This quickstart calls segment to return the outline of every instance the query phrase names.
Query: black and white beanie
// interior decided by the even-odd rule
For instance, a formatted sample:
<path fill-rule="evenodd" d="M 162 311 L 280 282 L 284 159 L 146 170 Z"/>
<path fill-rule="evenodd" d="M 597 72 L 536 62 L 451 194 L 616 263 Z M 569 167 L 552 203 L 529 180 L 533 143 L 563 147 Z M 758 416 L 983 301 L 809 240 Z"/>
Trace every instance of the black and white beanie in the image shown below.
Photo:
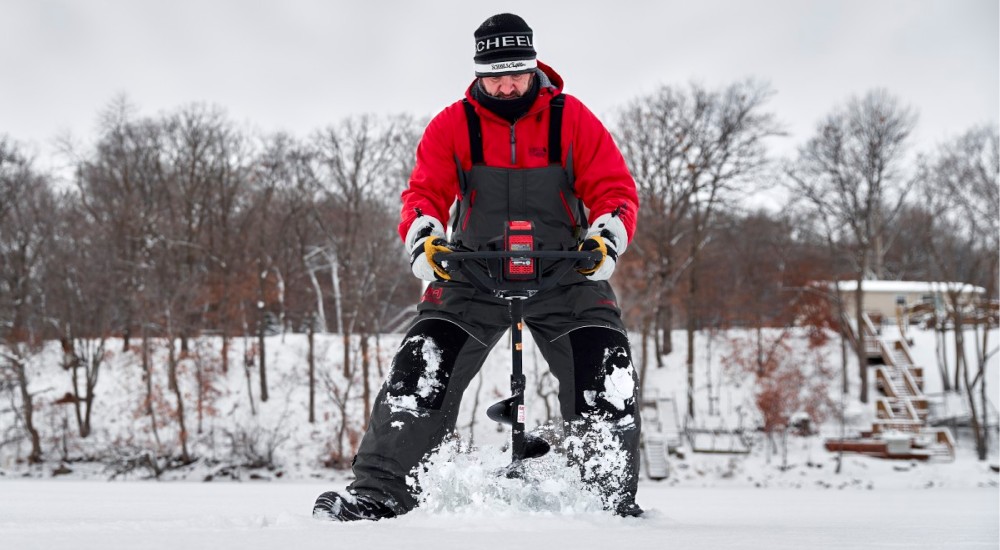
<path fill-rule="evenodd" d="M 507 12 L 489 17 L 475 32 L 475 62 L 476 76 L 499 76 L 533 71 L 537 67 L 532 30 L 521 17 Z"/>

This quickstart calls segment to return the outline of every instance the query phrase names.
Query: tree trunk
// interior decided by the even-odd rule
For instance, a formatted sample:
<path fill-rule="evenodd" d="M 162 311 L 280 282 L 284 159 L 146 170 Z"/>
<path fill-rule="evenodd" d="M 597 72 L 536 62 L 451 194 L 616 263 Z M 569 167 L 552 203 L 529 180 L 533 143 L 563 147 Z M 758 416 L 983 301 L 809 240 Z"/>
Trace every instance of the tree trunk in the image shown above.
<path fill-rule="evenodd" d="M 255 404 L 252 393 L 253 388 L 251 371 L 254 366 L 255 354 L 248 342 L 249 338 L 245 307 L 241 306 L 243 317 L 243 355 L 244 359 L 243 363 L 248 395 L 248 399 L 252 416 L 256 416 Z"/>
<path fill-rule="evenodd" d="M 686 363 L 687 369 L 687 403 L 688 415 L 691 419 L 695 417 L 694 395 L 695 373 L 694 365 L 695 361 L 695 347 L 694 343 L 695 335 L 695 321 L 693 312 L 689 308 L 686 325 L 687 351 Z"/>
<path fill-rule="evenodd" d="M 308 354 L 307 358 L 308 364 L 309 391 L 308 420 L 309 423 L 315 423 L 315 345 L 314 341 L 315 331 L 315 320 L 311 315 L 307 327 L 308 349 Z"/>
<path fill-rule="evenodd" d="M 661 315 L 659 306 L 657 306 L 653 314 L 653 354 L 656 360 L 656 364 L 658 369 L 663 367 L 663 362 L 661 350 Z"/>
<path fill-rule="evenodd" d="M 936 310 L 933 317 L 933 328 L 935 336 L 935 358 L 939 369 L 939 373 L 942 379 L 942 387 L 944 392 L 951 392 L 951 382 L 948 374 L 947 359 L 945 348 L 945 339 L 944 324 L 938 318 Z"/>
<path fill-rule="evenodd" d="M 648 351 L 650 327 L 650 322 L 648 318 L 642 322 L 641 343 L 640 370 L 639 375 L 640 384 L 639 387 L 639 399 L 640 407 L 645 394 L 644 385 L 645 385 L 648 361 Z"/>
<path fill-rule="evenodd" d="M 347 331 L 342 329 L 341 333 L 342 337 L 343 355 L 343 376 L 349 379 L 351 376 L 350 359 L 350 352 L 351 338 Z"/>
<path fill-rule="evenodd" d="M 251 389 L 253 388 L 251 371 L 254 366 L 254 355 L 249 351 L 244 354 L 244 371 L 247 384 L 248 398 L 252 416 L 256 416 L 255 404 Z"/>
<path fill-rule="evenodd" d="M 954 387 L 957 389 L 963 387 L 961 381 L 963 378 L 967 378 L 967 372 L 963 377 L 963 371 L 968 370 L 964 360 L 964 335 L 962 330 L 964 322 L 956 299 L 953 303 L 954 312 L 953 314 L 954 324 L 955 360 Z"/>
<path fill-rule="evenodd" d="M 371 408 L 371 396 L 369 375 L 370 365 L 369 350 L 367 328 L 363 326 L 360 336 L 361 366 L 362 366 L 362 385 L 364 418 L 362 431 L 366 431 L 370 420 Z"/>
<path fill-rule="evenodd" d="M 323 331 L 329 331 L 326 318 L 323 300 L 323 294 L 318 280 L 316 276 L 315 270 L 309 268 L 308 272 L 310 279 L 316 298 L 316 310 L 314 314 L 318 316 L 318 321 L 313 320 L 321 326 Z"/>
<path fill-rule="evenodd" d="M 184 463 L 190 463 L 190 457 L 187 445 L 187 438 L 188 434 L 186 429 L 184 404 L 183 395 L 180 388 L 177 373 L 178 360 L 176 354 L 173 337 L 171 336 L 168 342 L 168 378 L 169 376 L 168 388 L 174 392 L 177 405 L 177 413 L 179 429 L 179 439 L 181 447 L 181 458 Z"/>
<path fill-rule="evenodd" d="M 884 260 L 883 262 L 884 250 L 883 237 L 880 232 L 874 236 L 872 240 L 872 256 L 871 263 L 874 276 L 878 281 L 884 278 Z"/>
<path fill-rule="evenodd" d="M 345 332 L 343 319 L 342 296 L 338 271 L 339 263 L 337 260 L 337 254 L 334 252 L 327 255 L 328 262 L 331 267 L 331 280 L 334 302 L 337 327 L 337 331 L 341 333 Z"/>
<path fill-rule="evenodd" d="M 847 342 L 847 330 L 850 328 L 846 326 L 847 320 L 842 290 L 838 281 L 835 285 L 835 295 L 837 314 L 839 322 L 842 328 L 840 332 L 841 362 L 841 380 L 842 394 L 848 393 L 849 382 Z"/>
<path fill-rule="evenodd" d="M 841 333 L 840 337 L 841 357 L 841 379 L 842 393 L 847 394 L 849 387 L 848 364 L 848 351 L 847 338 L 845 334 Z"/>
<path fill-rule="evenodd" d="M 857 286 L 856 291 L 854 296 L 855 302 L 857 338 L 856 339 L 856 353 L 859 364 L 860 387 L 859 398 L 862 403 L 868 403 L 869 399 L 869 393 L 867 373 L 868 362 L 865 341 L 864 305 L 862 284 L 863 282 L 863 275 L 859 275 L 855 281 Z M 858 273 L 863 274 L 864 268 Z"/>
<path fill-rule="evenodd" d="M 706 382 L 708 402 L 708 416 L 716 416 L 718 413 L 716 409 L 716 397 L 715 393 L 718 389 L 713 386 L 712 371 L 712 355 L 713 329 L 709 328 L 706 335 Z"/>
<path fill-rule="evenodd" d="M 661 327 L 662 331 L 662 344 L 660 347 L 660 353 L 663 355 L 670 355 L 673 350 L 672 332 L 673 324 L 673 306 L 667 303 L 663 309 L 664 320 Z M 662 367 L 662 363 L 657 366 Z"/>
<path fill-rule="evenodd" d="M 141 334 L 141 351 L 142 367 L 144 374 L 146 385 L 146 410 L 151 422 L 151 429 L 157 448 L 157 454 L 159 454 L 162 446 L 158 433 L 158 426 L 154 404 L 155 399 L 153 389 L 151 363 L 150 359 L 148 330 L 144 319 Z"/>
<path fill-rule="evenodd" d="M 84 427 L 83 417 L 81 407 L 82 397 L 79 390 L 78 381 L 79 359 L 75 354 L 71 354 L 66 358 L 70 363 L 72 388 L 74 399 L 74 410 L 78 428 L 81 438 L 86 438 L 88 434 Z"/>
<path fill-rule="evenodd" d="M 258 360 L 259 364 L 260 402 L 267 402 L 269 397 L 268 392 L 268 387 L 266 373 L 266 358 L 265 323 L 265 309 L 259 306 L 258 310 L 259 314 L 258 331 L 258 347 L 259 355 Z"/>
<path fill-rule="evenodd" d="M 986 461 L 989 447 L 989 415 L 987 391 L 986 387 L 987 385 L 985 373 L 986 359 L 984 358 L 980 363 L 979 369 L 980 385 L 980 401 L 983 421 L 981 431 L 982 433 L 981 444 L 977 441 L 978 460 L 982 461 Z"/>
<path fill-rule="evenodd" d="M 380 380 L 385 378 L 385 374 L 383 364 L 381 350 L 381 341 L 380 337 L 382 329 L 381 325 L 375 332 L 375 352 L 376 362 L 378 373 L 378 377 Z"/>
<path fill-rule="evenodd" d="M 227 268 L 224 273 L 222 298 L 221 299 L 220 309 L 223 313 L 224 317 L 220 318 L 219 325 L 222 340 L 221 345 L 221 366 L 223 374 L 228 374 L 229 364 L 230 337 L 229 331 L 231 319 L 227 316 L 230 306 L 230 285 L 226 283 L 232 277 Z"/>
<path fill-rule="evenodd" d="M 100 369 L 104 359 L 104 350 L 106 341 L 103 336 L 98 339 L 96 347 L 90 355 L 85 364 L 86 397 L 84 399 L 83 430 L 87 435 L 81 437 L 87 437 L 92 432 L 91 421 L 92 411 L 96 386 L 99 376 Z"/>
<path fill-rule="evenodd" d="M 698 327 L 698 323 L 696 307 L 696 295 L 698 288 L 698 269 L 697 262 L 692 262 L 689 272 L 689 284 L 687 300 L 686 322 L 687 356 L 686 360 L 687 372 L 688 414 L 691 419 L 695 417 L 694 395 L 695 387 L 695 333 Z M 692 246 L 692 258 L 696 253 L 696 248 Z"/>
<path fill-rule="evenodd" d="M 222 371 L 224 375 L 228 373 L 229 359 L 228 361 L 230 342 L 230 338 L 225 327 L 223 327 L 222 332 L 221 361 Z"/>
<path fill-rule="evenodd" d="M 988 360 L 987 348 L 989 329 L 990 325 L 989 320 L 989 312 L 987 312 L 983 322 L 983 337 L 981 351 L 978 361 L 979 369 L 978 375 L 980 379 L 980 393 L 981 411 L 983 411 L 983 446 L 978 458 L 982 461 L 986 460 L 986 455 L 989 448 L 989 416 L 986 374 L 986 368 Z"/>
<path fill-rule="evenodd" d="M 94 396 L 92 387 L 89 387 L 87 395 L 85 399 L 85 407 L 83 428 L 81 431 L 81 437 L 88 437 L 92 431 L 91 424 L 91 413 L 93 405 Z"/>
<path fill-rule="evenodd" d="M 840 337 L 842 372 L 839 418 L 840 438 L 843 441 L 846 437 L 846 399 L 849 393 L 848 380 L 848 354 L 847 335 L 846 330 L 842 330 Z M 835 474 L 840 474 L 843 466 L 843 444 L 837 452 Z M 838 286 L 838 306 L 841 322 L 844 323 L 846 319 L 846 315 L 843 309 L 843 302 L 840 298 L 840 291 Z"/>
<path fill-rule="evenodd" d="M 195 364 L 196 366 L 196 376 L 197 390 L 196 401 L 197 421 L 196 434 L 203 434 L 203 425 L 205 402 L 205 393 L 206 377 L 201 360 L 197 360 Z"/>
<path fill-rule="evenodd" d="M 28 382 L 26 369 L 23 363 L 19 360 L 12 360 L 11 363 L 16 374 L 22 400 L 22 409 L 24 418 L 25 428 L 28 432 L 31 443 L 31 451 L 28 458 L 29 464 L 39 464 L 42 460 L 42 452 L 40 442 L 40 436 L 38 430 L 35 428 L 33 418 L 33 397 L 28 389 Z"/>
<path fill-rule="evenodd" d="M 131 306 L 131 302 L 126 299 L 120 304 L 125 312 L 125 317 L 123 322 L 124 326 L 122 335 L 123 337 L 123 345 L 122 352 L 125 353 L 129 350 L 132 332 L 133 320 L 133 311 Z M 135 289 L 129 287 L 124 294 L 130 298 L 134 296 Z"/>
<path fill-rule="evenodd" d="M 963 378 L 966 397 L 968 401 L 971 418 L 971 427 L 973 431 L 976 443 L 977 456 L 981 461 L 986 459 L 987 450 L 985 445 L 984 432 L 980 427 L 980 415 L 976 404 L 975 393 L 969 379 L 968 369 L 966 367 L 963 371 Z M 985 409 L 982 413 L 982 420 L 985 421 L 986 417 Z"/>

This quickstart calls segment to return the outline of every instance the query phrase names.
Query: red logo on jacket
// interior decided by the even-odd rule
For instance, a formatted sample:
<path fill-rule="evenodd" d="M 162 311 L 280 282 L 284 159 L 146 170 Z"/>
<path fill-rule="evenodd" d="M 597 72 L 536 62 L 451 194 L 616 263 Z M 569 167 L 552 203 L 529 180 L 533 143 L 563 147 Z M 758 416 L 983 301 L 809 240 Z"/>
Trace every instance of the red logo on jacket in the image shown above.
<path fill-rule="evenodd" d="M 440 305 L 442 303 L 443 289 L 444 288 L 428 286 L 423 295 L 420 302 L 427 302 Z"/>
<path fill-rule="evenodd" d="M 542 157 L 547 157 L 548 153 L 547 148 L 543 147 L 529 147 L 529 155 L 533 157 L 544 158 Z"/>

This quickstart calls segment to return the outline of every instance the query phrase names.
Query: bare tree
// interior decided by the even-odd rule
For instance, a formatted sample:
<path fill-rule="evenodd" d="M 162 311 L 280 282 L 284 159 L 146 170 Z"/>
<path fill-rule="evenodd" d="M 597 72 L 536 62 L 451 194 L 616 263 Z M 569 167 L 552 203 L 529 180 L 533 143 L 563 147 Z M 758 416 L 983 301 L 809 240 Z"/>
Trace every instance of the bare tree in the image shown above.
<path fill-rule="evenodd" d="M 113 279 L 116 290 L 111 326 L 124 337 L 124 349 L 128 349 L 132 331 L 143 311 L 138 304 L 149 267 L 150 247 L 157 237 L 155 231 L 164 213 L 163 202 L 166 189 L 162 157 L 163 141 L 162 125 L 151 119 L 138 119 L 135 114 L 136 108 L 124 97 L 118 97 L 100 115 L 100 133 L 93 152 L 77 160 L 75 197 L 93 234 L 93 240 L 111 249 L 111 261 L 105 268 Z"/>
<path fill-rule="evenodd" d="M 34 402 L 28 374 L 28 364 L 40 351 L 47 334 L 42 283 L 47 267 L 46 252 L 53 239 L 54 230 L 51 218 L 56 209 L 56 202 L 46 178 L 33 169 L 31 161 L 21 153 L 17 146 L 0 135 L 0 362 L 0 372 L 13 378 L 19 392 L 21 418 L 31 443 L 28 462 L 35 463 L 42 461 L 41 439 L 34 420 Z"/>
<path fill-rule="evenodd" d="M 80 436 L 86 438 L 91 432 L 91 421 L 96 387 L 102 366 L 109 352 L 108 342 L 114 328 L 117 301 L 115 295 L 116 274 L 105 267 L 114 264 L 115 252 L 107 241 L 94 238 L 101 230 L 81 207 L 76 193 L 69 191 L 60 198 L 58 211 L 51 214 L 57 236 L 48 248 L 47 257 L 49 265 L 44 282 L 44 290 L 49 319 L 61 343 L 64 355 L 63 368 L 69 373 L 72 390 L 71 399 Z"/>
<path fill-rule="evenodd" d="M 141 344 L 139 352 L 146 392 L 142 399 L 143 408 L 148 416 L 155 447 L 153 452 L 145 451 L 146 461 L 156 471 L 161 470 L 157 460 L 163 449 L 160 437 L 161 419 L 156 411 L 161 396 L 154 380 L 156 371 L 152 353 L 153 341 L 158 329 L 154 312 L 160 310 L 154 274 L 157 244 L 162 241 L 162 227 L 167 216 L 168 185 L 164 125 L 158 120 L 136 117 L 136 108 L 124 97 L 117 97 L 100 115 L 100 131 L 92 152 L 76 154 L 75 199 L 89 237 L 108 260 L 104 270 L 111 283 L 106 287 L 114 291 L 110 321 L 111 331 L 122 335 L 124 351 L 129 353 L 132 334 L 138 327 Z"/>
<path fill-rule="evenodd" d="M 326 328 L 322 289 L 316 275 L 313 261 L 323 239 L 311 213 L 320 190 L 314 171 L 314 152 L 306 145 L 285 134 L 279 133 L 268 138 L 255 164 L 255 188 L 270 190 L 269 225 L 266 230 L 276 239 L 270 241 L 274 247 L 270 252 L 274 268 L 288 284 L 283 292 L 281 317 L 283 326 L 290 324 L 308 333 L 309 395 L 309 422 L 315 422 L 315 401 L 316 383 L 314 334 L 318 327 Z"/>
<path fill-rule="evenodd" d="M 686 91 L 665 86 L 652 95 L 634 100 L 620 118 L 616 137 L 636 182 L 641 204 L 637 233 L 628 257 L 642 265 L 646 280 L 638 285 L 653 292 L 645 301 L 653 310 L 645 319 L 651 320 L 666 342 L 672 323 L 672 304 L 682 277 L 687 273 L 688 389 L 688 414 L 693 417 L 694 347 L 691 343 L 698 321 L 693 309 L 698 284 L 697 262 L 708 237 L 710 226 L 725 197 L 748 185 L 766 164 L 764 139 L 782 132 L 771 113 L 765 112 L 765 105 L 773 93 L 767 84 L 750 80 L 732 84 L 720 90 L 709 90 L 693 84 Z"/>
<path fill-rule="evenodd" d="M 343 360 L 344 376 L 348 376 L 351 363 L 352 335 L 358 331 L 364 348 L 372 330 L 383 325 L 388 305 L 399 300 L 398 290 L 406 283 L 413 284 L 396 234 L 398 195 L 412 166 L 412 154 L 416 139 L 412 120 L 405 115 L 381 119 L 369 115 L 344 120 L 339 126 L 328 128 L 315 137 L 317 166 L 316 172 L 324 193 L 314 212 L 324 238 L 327 258 L 337 258 L 328 265 L 333 272 L 335 307 L 344 314 L 338 314 L 338 327 L 343 339 L 344 356 Z M 365 372 L 362 394 L 370 399 L 369 379 Z"/>
<path fill-rule="evenodd" d="M 193 359 L 188 342 L 206 325 L 205 311 L 210 308 L 228 305 L 228 293 L 221 298 L 213 295 L 211 273 L 225 272 L 228 264 L 224 255 L 232 226 L 228 221 L 234 214 L 239 194 L 246 184 L 246 174 L 251 156 L 240 133 L 236 131 L 220 109 L 192 104 L 162 119 L 165 196 L 162 206 L 166 214 L 157 225 L 153 251 L 154 278 L 151 290 L 156 298 L 157 323 L 162 334 L 166 337 L 168 388 L 174 395 L 182 461 L 189 462 L 192 456 L 190 452 L 182 365 Z M 211 384 L 210 377 L 193 376 L 195 384 Z M 204 395 L 207 388 L 199 387 L 197 394 Z"/>
<path fill-rule="evenodd" d="M 968 400 L 979 460 L 985 460 L 988 451 L 986 417 L 988 410 L 985 370 L 987 358 L 997 351 L 989 351 L 989 315 L 983 316 L 983 340 L 975 347 L 977 372 L 974 381 L 970 379 L 970 366 L 967 359 L 964 329 L 967 317 L 974 317 L 976 312 L 963 296 L 968 285 L 981 284 L 985 286 L 987 303 L 996 295 L 998 272 L 997 252 L 1000 248 L 1000 139 L 996 125 L 971 129 L 963 135 L 941 146 L 933 158 L 924 165 L 921 175 L 921 196 L 930 212 L 923 233 L 923 244 L 930 253 L 935 273 L 946 281 L 956 282 L 945 289 L 954 330 L 955 350 L 954 388 L 963 388 Z M 975 394 L 976 384 L 980 392 L 978 405 Z"/>
<path fill-rule="evenodd" d="M 832 221 L 831 227 L 843 228 L 835 241 L 852 252 L 857 290 L 855 294 L 856 325 L 858 336 L 855 350 L 860 365 L 861 401 L 868 402 L 867 359 L 862 335 L 863 317 L 863 282 L 870 274 L 877 278 L 884 277 L 885 244 L 894 232 L 894 223 L 904 204 L 911 181 L 904 172 L 908 140 L 916 122 L 915 112 L 884 90 L 874 90 L 860 98 L 854 97 L 843 106 L 836 108 L 819 124 L 815 134 L 799 151 L 797 161 L 786 170 L 791 189 L 813 208 Z"/>

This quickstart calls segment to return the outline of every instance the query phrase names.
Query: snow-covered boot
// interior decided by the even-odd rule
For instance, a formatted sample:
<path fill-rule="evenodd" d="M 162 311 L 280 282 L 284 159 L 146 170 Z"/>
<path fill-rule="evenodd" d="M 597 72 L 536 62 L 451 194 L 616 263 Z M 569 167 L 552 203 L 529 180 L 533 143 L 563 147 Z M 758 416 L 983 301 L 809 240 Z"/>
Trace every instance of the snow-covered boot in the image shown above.
<path fill-rule="evenodd" d="M 348 492 L 342 494 L 335 492 L 325 492 L 318 497 L 313 507 L 313 517 L 319 519 L 328 519 L 336 521 L 346 521 L 369 520 L 376 521 L 380 519 L 395 517 L 395 512 L 384 504 L 373 499 Z"/>
<path fill-rule="evenodd" d="M 645 512 L 633 501 L 627 501 L 619 504 L 615 511 L 615 515 L 623 517 L 641 517 Z"/>

